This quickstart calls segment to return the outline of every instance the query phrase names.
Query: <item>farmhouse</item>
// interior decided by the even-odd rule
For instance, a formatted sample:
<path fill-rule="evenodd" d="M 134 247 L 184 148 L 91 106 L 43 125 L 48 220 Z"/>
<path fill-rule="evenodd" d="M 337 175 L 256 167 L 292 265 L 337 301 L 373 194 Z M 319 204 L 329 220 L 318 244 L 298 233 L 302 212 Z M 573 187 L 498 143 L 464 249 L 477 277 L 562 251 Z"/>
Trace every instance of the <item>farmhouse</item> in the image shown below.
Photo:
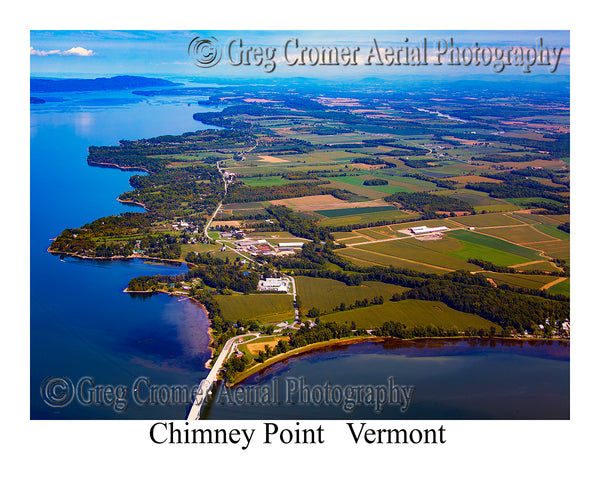
<path fill-rule="evenodd" d="M 258 291 L 271 291 L 288 292 L 288 285 L 289 281 L 284 278 L 267 278 L 264 280 L 260 280 L 258 284 Z"/>
<path fill-rule="evenodd" d="M 422 234 L 445 231 L 449 229 L 446 226 L 438 227 L 416 226 L 418 227 L 415 227 L 409 228 L 409 231 L 414 234 Z"/>

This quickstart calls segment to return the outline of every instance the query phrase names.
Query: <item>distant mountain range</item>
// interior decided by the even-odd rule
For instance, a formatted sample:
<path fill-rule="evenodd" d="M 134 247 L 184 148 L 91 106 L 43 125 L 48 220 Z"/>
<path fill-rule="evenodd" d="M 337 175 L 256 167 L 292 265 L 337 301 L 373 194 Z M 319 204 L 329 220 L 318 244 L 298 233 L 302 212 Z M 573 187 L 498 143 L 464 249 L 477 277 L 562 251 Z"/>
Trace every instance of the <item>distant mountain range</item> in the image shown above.
<path fill-rule="evenodd" d="M 82 91 L 119 90 L 123 90 L 147 87 L 166 87 L 182 85 L 181 83 L 177 83 L 161 79 L 136 76 L 114 76 L 116 77 L 89 79 L 44 79 L 32 78 L 30 81 L 30 91 L 38 93 L 53 92 Z"/>

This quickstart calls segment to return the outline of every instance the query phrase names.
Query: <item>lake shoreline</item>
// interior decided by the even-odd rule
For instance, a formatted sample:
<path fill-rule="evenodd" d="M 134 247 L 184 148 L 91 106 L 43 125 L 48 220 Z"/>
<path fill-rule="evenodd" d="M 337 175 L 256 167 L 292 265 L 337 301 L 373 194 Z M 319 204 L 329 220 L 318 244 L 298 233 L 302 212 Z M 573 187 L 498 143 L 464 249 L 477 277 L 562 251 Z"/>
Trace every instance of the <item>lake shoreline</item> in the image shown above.
<path fill-rule="evenodd" d="M 184 264 L 190 268 L 197 265 L 184 260 L 174 259 L 168 259 L 137 254 L 133 254 L 129 256 L 120 255 L 109 257 L 97 257 L 82 255 L 77 253 L 60 251 L 58 250 L 52 250 L 51 247 L 47 247 L 47 252 L 56 255 L 65 255 L 87 260 L 133 260 L 138 259 L 147 260 L 151 260 L 162 263 L 169 263 Z"/>
<path fill-rule="evenodd" d="M 385 336 L 360 336 L 358 337 L 348 337 L 310 344 L 278 355 L 269 359 L 242 372 L 228 385 L 232 387 L 242 382 L 251 376 L 279 362 L 294 356 L 333 346 L 350 345 L 362 343 L 379 343 L 390 340 L 401 342 L 408 342 L 418 340 L 458 340 L 481 339 L 508 341 L 516 341 L 520 342 L 527 341 L 555 341 L 570 342 L 570 338 L 566 339 L 561 337 L 553 338 L 523 337 L 485 337 L 475 336 L 429 337 L 418 337 L 407 339 Z"/>
<path fill-rule="evenodd" d="M 138 291 L 134 290 L 129 290 L 127 286 L 123 291 L 123 293 L 136 294 L 136 293 L 143 294 L 149 294 L 160 293 L 175 297 L 187 298 L 188 299 L 202 310 L 206 316 L 207 322 L 207 332 L 209 339 L 208 348 L 210 352 L 210 356 L 205 363 L 205 369 L 210 370 L 210 364 L 214 357 L 215 349 L 211 346 L 214 340 L 212 326 L 208 310 L 205 305 L 198 300 L 190 296 L 186 293 L 178 292 L 171 292 L 162 289 Z"/>

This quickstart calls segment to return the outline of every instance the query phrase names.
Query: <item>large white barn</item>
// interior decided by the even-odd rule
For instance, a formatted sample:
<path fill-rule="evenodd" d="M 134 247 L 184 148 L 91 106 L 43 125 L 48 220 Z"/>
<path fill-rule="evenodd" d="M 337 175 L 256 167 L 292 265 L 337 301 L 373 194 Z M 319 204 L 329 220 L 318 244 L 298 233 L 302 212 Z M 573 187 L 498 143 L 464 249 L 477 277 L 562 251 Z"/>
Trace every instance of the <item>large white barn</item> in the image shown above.
<path fill-rule="evenodd" d="M 410 228 L 409 227 L 409 231 L 414 234 L 422 234 L 438 232 L 448 230 L 448 227 L 443 226 L 441 227 L 432 227 L 422 226 L 419 226 Z"/>
<path fill-rule="evenodd" d="M 258 291 L 272 291 L 287 292 L 288 288 L 289 280 L 284 278 L 267 278 L 264 280 L 260 280 L 258 284 Z"/>

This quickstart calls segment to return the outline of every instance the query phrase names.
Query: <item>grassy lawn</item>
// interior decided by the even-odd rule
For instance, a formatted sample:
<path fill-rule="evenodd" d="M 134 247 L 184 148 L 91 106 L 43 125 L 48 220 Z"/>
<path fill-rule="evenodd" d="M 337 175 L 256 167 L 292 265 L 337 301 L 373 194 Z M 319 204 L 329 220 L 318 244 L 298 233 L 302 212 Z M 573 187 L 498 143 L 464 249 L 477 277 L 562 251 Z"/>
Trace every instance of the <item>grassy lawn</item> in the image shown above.
<path fill-rule="evenodd" d="M 299 296 L 301 300 L 303 310 L 307 311 L 313 306 L 319 308 L 320 311 L 331 311 L 334 307 L 338 306 L 343 302 L 348 306 L 352 304 L 357 300 L 361 300 L 367 298 L 371 299 L 379 295 L 383 296 L 384 301 L 388 301 L 394 293 L 401 293 L 409 289 L 402 287 L 380 282 L 369 281 L 359 286 L 348 286 L 342 282 L 330 279 L 299 276 L 295 278 Z"/>
<path fill-rule="evenodd" d="M 432 325 L 448 329 L 454 327 L 461 331 L 468 327 L 481 328 L 489 328 L 497 325 L 476 315 L 460 312 L 450 308 L 441 302 L 432 302 L 412 299 L 395 302 L 386 302 L 381 305 L 377 305 L 321 316 L 321 321 L 332 321 L 342 324 L 350 325 L 353 320 L 358 328 L 371 329 L 381 326 L 384 322 L 391 321 L 401 322 L 410 327 L 419 325 L 423 326 Z"/>
<path fill-rule="evenodd" d="M 294 317 L 293 299 L 291 295 L 279 294 L 257 294 L 253 295 L 221 295 L 216 298 L 221 309 L 223 318 L 235 322 L 241 320 L 255 320 L 261 323 L 277 323 L 288 320 Z"/>

